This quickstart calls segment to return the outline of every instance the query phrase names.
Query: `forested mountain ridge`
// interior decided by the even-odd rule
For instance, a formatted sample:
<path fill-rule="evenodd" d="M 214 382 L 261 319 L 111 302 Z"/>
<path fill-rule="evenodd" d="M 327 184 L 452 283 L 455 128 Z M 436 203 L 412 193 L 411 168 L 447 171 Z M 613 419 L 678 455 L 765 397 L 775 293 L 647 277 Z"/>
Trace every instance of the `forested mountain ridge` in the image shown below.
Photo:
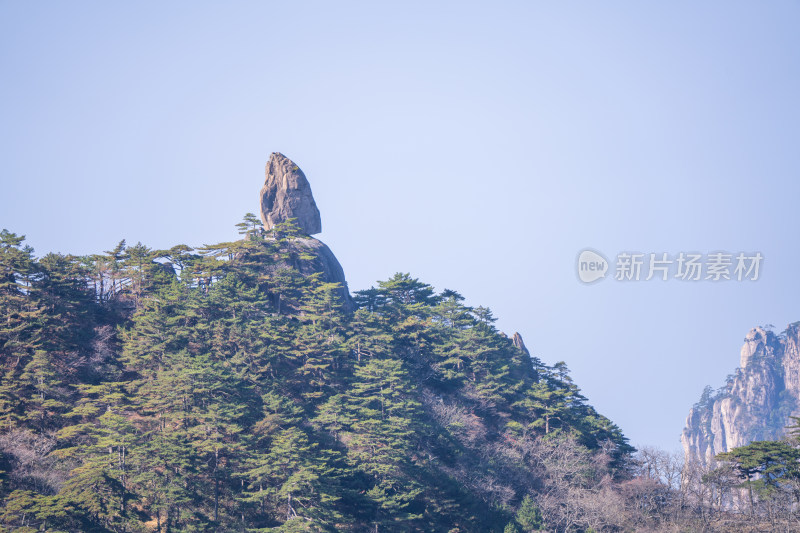
<path fill-rule="evenodd" d="M 337 295 L 338 285 L 321 281 L 322 273 L 305 274 L 293 266 L 313 259 L 297 241 L 306 238 L 288 221 L 265 231 L 251 214 L 240 224 L 241 240 L 193 249 L 183 244 L 164 251 L 121 243 L 111 251 L 89 257 L 49 254 L 37 260 L 21 237 L 4 230 L 0 239 L 0 468 L 2 472 L 0 523 L 9 531 L 405 531 L 502 531 L 505 526 L 534 530 L 547 518 L 553 530 L 588 529 L 590 518 L 582 510 L 605 478 L 624 477 L 631 449 L 617 427 L 587 404 L 562 362 L 549 367 L 499 331 L 488 308 L 468 308 L 455 290 L 439 292 L 405 273 L 355 294 L 356 311 L 350 313 Z M 565 510 L 567 497 L 586 499 Z"/>
<path fill-rule="evenodd" d="M 175 532 L 434 532 L 463 533 L 734 532 L 800 530 L 800 425 L 794 425 L 796 438 L 737 447 L 705 464 L 647 447 L 635 452 L 618 427 L 587 403 L 563 362 L 548 365 L 530 354 L 518 332 L 510 338 L 496 329 L 490 309 L 468 306 L 458 291 L 435 288 L 403 272 L 351 296 L 340 264 L 327 245 L 309 235 L 321 232 L 321 218 L 305 175 L 294 162 L 276 152 L 270 158 L 260 196 L 261 217 L 248 213 L 238 225 L 239 240 L 194 248 L 181 244 L 162 251 L 121 241 L 110 251 L 87 256 L 48 254 L 37 259 L 22 235 L 0 231 L 0 532 L 170 533 Z M 748 364 L 767 360 L 757 342 L 747 352 Z"/>

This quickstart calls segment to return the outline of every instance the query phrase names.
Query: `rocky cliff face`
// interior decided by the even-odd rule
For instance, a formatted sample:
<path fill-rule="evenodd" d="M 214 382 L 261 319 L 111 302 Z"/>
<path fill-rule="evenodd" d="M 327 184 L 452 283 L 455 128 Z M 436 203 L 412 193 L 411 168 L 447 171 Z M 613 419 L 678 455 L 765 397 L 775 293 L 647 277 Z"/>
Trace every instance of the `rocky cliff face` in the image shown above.
<path fill-rule="evenodd" d="M 295 261 L 291 266 L 307 275 L 321 271 L 323 281 L 340 284 L 339 297 L 346 310 L 355 309 L 349 292 L 343 269 L 330 248 L 321 241 L 309 236 L 321 232 L 321 216 L 313 197 L 310 185 L 305 175 L 295 163 L 281 153 L 276 152 L 271 155 L 266 167 L 266 179 L 260 193 L 261 217 L 264 227 L 268 231 L 279 223 L 292 219 L 306 236 L 295 238 L 292 244 L 298 255 L 309 255 L 314 258 L 310 261 Z"/>
<path fill-rule="evenodd" d="M 800 323 L 793 323 L 779 335 L 759 327 L 752 329 L 747 335 L 740 354 L 740 367 L 728 377 L 726 384 L 715 392 L 707 387 L 700 400 L 690 411 L 681 438 L 686 459 L 708 464 L 715 455 L 757 440 L 777 439 L 785 435 L 785 428 L 791 421 L 788 417 L 800 415 Z"/>

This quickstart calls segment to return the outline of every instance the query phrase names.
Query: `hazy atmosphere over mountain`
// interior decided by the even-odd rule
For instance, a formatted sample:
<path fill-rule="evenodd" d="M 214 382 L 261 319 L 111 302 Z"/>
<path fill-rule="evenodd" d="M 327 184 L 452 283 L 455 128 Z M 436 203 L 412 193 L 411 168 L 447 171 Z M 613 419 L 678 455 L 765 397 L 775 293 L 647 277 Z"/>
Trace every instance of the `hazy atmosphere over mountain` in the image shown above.
<path fill-rule="evenodd" d="M 346 3 L 58 3 L 4 2 L 0 4 L 0 181 L 0 227 L 24 235 L 39 257 L 51 252 L 90 254 L 112 249 L 122 239 L 164 249 L 182 242 L 194 246 L 237 239 L 234 226 L 245 212 L 259 212 L 257 193 L 270 152 L 281 152 L 299 164 L 311 181 L 324 224 L 318 237 L 334 250 L 353 292 L 404 271 L 441 290 L 459 290 L 467 305 L 491 307 L 500 331 L 521 333 L 530 352 L 550 364 L 563 360 L 593 407 L 616 423 L 635 446 L 650 444 L 677 451 L 686 414 L 708 383 L 717 387 L 738 364 L 742 339 L 752 327 L 774 324 L 777 333 L 800 318 L 797 245 L 800 152 L 796 148 L 800 124 L 799 4 L 675 3 L 646 7 L 637 3 L 563 5 L 408 3 L 384 6 Z M 587 247 L 614 261 L 619 253 L 762 254 L 759 280 L 616 281 L 613 268 L 605 280 L 586 286 L 576 276 L 576 257 Z"/>

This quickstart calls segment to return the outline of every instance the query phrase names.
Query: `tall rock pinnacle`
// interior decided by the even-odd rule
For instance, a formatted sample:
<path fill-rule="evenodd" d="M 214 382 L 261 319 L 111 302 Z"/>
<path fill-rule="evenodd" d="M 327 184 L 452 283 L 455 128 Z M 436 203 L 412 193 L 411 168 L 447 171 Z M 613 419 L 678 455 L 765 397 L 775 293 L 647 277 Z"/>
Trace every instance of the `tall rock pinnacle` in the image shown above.
<path fill-rule="evenodd" d="M 322 241 L 310 236 L 321 232 L 321 217 L 312 195 L 310 186 L 306 177 L 296 164 L 281 153 L 272 153 L 266 166 L 266 181 L 260 192 L 261 218 L 266 230 L 289 219 L 295 219 L 296 224 L 304 234 L 291 238 L 285 244 L 293 253 L 283 260 L 269 267 L 274 268 L 291 267 L 306 275 L 321 274 L 321 280 L 330 283 L 337 283 L 339 287 L 336 292 L 345 310 L 350 311 L 355 309 L 354 303 L 350 295 L 344 272 L 335 255 Z"/>
<path fill-rule="evenodd" d="M 281 153 L 272 153 L 266 166 L 266 178 L 260 194 L 261 200 L 261 220 L 267 230 L 280 223 L 292 218 L 296 218 L 296 224 L 306 235 L 313 235 L 321 232 L 321 216 L 314 200 L 309 183 L 304 174 L 296 164 Z"/>

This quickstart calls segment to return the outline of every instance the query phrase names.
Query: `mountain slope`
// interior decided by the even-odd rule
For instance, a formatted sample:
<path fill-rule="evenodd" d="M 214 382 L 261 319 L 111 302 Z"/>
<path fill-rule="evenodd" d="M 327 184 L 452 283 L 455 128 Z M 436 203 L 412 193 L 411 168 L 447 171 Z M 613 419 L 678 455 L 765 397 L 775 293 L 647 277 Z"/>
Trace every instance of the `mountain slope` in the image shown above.
<path fill-rule="evenodd" d="M 114 251 L 90 257 L 49 255 L 39 260 L 11 233 L 3 232 L 0 338 L 0 414 L 1 524 L 14 530 L 117 531 L 391 531 L 501 531 L 524 501 L 529 516 L 543 516 L 554 530 L 588 526 L 597 512 L 595 483 L 622 474 L 631 449 L 618 428 L 588 405 L 562 362 L 550 367 L 529 355 L 519 335 L 511 339 L 496 330 L 489 309 L 468 307 L 454 290 L 435 293 L 431 287 L 403 273 L 355 295 L 356 311 L 350 313 L 339 295 L 341 287 L 301 268 L 315 257 L 303 253 L 302 234 L 286 222 L 267 231 L 242 225 L 243 239 L 194 250 L 183 245 L 160 251 L 121 243 Z M 564 508 L 567 501 L 584 502 L 580 507 Z"/>

